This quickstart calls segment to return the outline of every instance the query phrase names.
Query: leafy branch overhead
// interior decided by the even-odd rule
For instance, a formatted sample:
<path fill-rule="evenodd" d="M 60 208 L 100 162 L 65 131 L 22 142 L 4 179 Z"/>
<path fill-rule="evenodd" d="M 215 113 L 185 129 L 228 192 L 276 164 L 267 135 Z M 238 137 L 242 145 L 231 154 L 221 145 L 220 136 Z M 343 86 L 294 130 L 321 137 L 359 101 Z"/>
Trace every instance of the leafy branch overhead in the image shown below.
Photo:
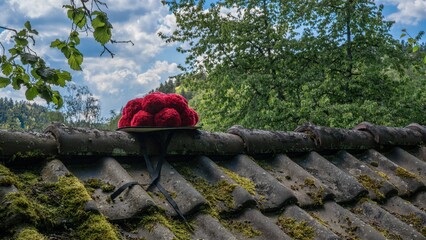
<path fill-rule="evenodd" d="M 0 60 L 1 73 L 0 78 L 0 89 L 10 85 L 17 91 L 23 86 L 27 88 L 25 96 L 28 100 L 32 100 L 38 96 L 44 99 L 49 103 L 52 102 L 59 108 L 63 105 L 63 101 L 62 97 L 58 91 L 52 89 L 53 86 L 65 87 L 67 81 L 71 81 L 71 74 L 67 71 L 51 68 L 47 66 L 45 61 L 30 47 L 36 44 L 35 38 L 39 33 L 33 28 L 28 20 L 24 25 L 25 29 L 19 30 L 2 26 L 0 28 L 6 31 L 11 31 L 13 34 L 11 38 L 14 42 L 14 46 L 6 50 L 3 44 L 0 42 L 1 51 Z M 109 21 L 107 14 L 102 8 L 107 8 L 106 4 L 98 0 L 84 1 L 80 1 L 70 0 L 70 4 L 62 6 L 67 9 L 67 15 L 72 23 L 70 34 L 66 40 L 57 39 L 51 42 L 50 47 L 55 48 L 61 51 L 67 60 L 69 66 L 72 70 L 81 71 L 84 56 L 78 48 L 80 41 L 79 33 L 84 33 L 93 37 L 103 48 L 101 55 L 108 52 L 112 58 L 115 54 L 105 45 L 109 43 L 129 43 L 134 44 L 130 41 L 118 41 L 112 40 L 112 25 Z"/>

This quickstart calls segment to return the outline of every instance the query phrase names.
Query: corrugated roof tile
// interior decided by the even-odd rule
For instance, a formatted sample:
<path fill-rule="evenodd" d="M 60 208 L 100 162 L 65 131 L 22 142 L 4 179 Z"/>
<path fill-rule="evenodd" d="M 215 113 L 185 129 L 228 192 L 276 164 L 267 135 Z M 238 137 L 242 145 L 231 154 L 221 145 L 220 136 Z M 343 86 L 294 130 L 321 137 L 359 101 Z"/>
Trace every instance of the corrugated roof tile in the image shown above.
<path fill-rule="evenodd" d="M 426 235 L 425 126 L 412 124 L 405 128 L 390 128 L 367 123 L 357 126 L 354 130 L 305 125 L 292 132 L 257 130 L 234 126 L 225 133 L 212 133 L 198 130 L 174 132 L 159 181 L 176 202 L 188 221 L 184 223 L 158 190 L 145 191 L 151 180 L 142 155 L 147 153 L 155 166 L 159 152 L 158 133 L 141 134 L 66 127 L 62 125 L 52 125 L 45 134 L 0 131 L 0 157 L 8 167 L 0 166 L 0 216 L 5 216 L 0 223 L 0 239 L 11 239 L 28 226 L 49 239 L 69 239 L 78 238 L 95 230 L 93 226 L 100 227 L 105 239 L 338 239 L 425 239 Z M 43 216 L 46 207 L 61 213 L 70 208 L 68 199 L 59 197 L 59 182 L 73 184 L 67 191 L 84 197 L 71 209 L 83 217 L 80 222 L 65 213 L 62 222 L 53 222 L 54 230 L 50 230 L 44 222 L 50 215 Z M 11 207 L 11 198 L 14 194 L 26 201 L 27 206 L 39 206 L 42 211 L 31 212 L 29 207 L 19 211 Z M 111 193 L 129 181 L 140 183 L 125 190 L 112 202 Z"/>
<path fill-rule="evenodd" d="M 319 154 L 315 152 L 311 152 L 303 157 L 294 159 L 297 164 L 298 164 L 322 182 L 326 186 L 331 190 L 336 197 L 336 202 L 349 202 L 354 201 L 362 197 L 369 192 L 353 177 L 347 174 L 331 163 L 326 159 Z"/>

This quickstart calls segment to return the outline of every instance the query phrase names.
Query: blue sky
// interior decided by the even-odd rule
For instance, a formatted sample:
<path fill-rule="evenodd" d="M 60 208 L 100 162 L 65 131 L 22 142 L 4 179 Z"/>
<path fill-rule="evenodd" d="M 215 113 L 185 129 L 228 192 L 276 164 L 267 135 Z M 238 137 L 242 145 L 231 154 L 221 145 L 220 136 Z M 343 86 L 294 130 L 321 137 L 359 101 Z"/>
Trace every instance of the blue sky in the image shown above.
<path fill-rule="evenodd" d="M 116 40 L 132 40 L 136 46 L 127 44 L 112 45 L 108 46 L 117 54 L 113 59 L 107 55 L 99 57 L 102 48 L 95 43 L 93 39 L 86 38 L 82 40 L 81 49 L 84 55 L 83 71 L 77 72 L 69 69 L 65 60 L 58 51 L 49 48 L 50 42 L 57 38 L 65 39 L 70 30 L 70 25 L 62 5 L 70 2 L 66 0 L 0 0 L 0 7 L 2 11 L 0 18 L 0 26 L 4 26 L 21 29 L 26 20 L 30 20 L 33 27 L 40 32 L 35 49 L 39 56 L 43 56 L 52 67 L 71 71 L 75 83 L 82 85 L 87 85 L 93 94 L 100 99 L 103 116 L 108 116 L 110 110 L 119 110 L 129 100 L 143 95 L 163 82 L 170 76 L 180 73 L 178 65 L 184 63 L 184 56 L 176 52 L 177 44 L 167 44 L 158 37 L 157 32 L 169 33 L 173 31 L 176 26 L 174 18 L 162 4 L 160 0 L 143 0 L 139 1 L 129 0 L 105 0 L 109 8 L 107 12 L 114 27 L 112 36 Z M 400 37 L 401 29 L 405 28 L 413 35 L 422 30 L 426 30 L 426 0 L 407 0 L 403 1 L 389 0 L 375 1 L 385 5 L 384 13 L 387 18 L 396 22 L 392 30 L 393 36 Z M 16 91 L 10 87 L 0 89 L 0 97 L 8 97 L 18 100 L 25 99 L 24 90 Z M 8 47 L 10 33 L 4 30 L 0 35 L 0 41 Z M 37 98 L 36 102 L 45 105 L 44 100 Z"/>

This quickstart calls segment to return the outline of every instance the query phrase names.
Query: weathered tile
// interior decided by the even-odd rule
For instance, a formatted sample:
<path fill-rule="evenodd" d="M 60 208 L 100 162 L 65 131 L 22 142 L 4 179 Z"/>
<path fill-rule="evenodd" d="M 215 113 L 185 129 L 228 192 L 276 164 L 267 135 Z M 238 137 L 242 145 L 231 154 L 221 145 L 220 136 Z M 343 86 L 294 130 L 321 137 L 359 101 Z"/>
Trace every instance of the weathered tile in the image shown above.
<path fill-rule="evenodd" d="M 263 211 L 273 211 L 281 208 L 288 203 L 295 202 L 296 199 L 292 192 L 282 184 L 273 176 L 267 171 L 255 163 L 252 158 L 246 155 L 238 155 L 231 160 L 219 163 L 228 170 L 227 174 L 234 178 L 243 177 L 248 179 L 254 189 L 251 189 L 251 194 L 255 196 L 259 208 Z"/>
<path fill-rule="evenodd" d="M 418 193 L 411 199 L 411 203 L 418 208 L 423 211 L 426 212 L 426 191 L 423 191 Z"/>
<path fill-rule="evenodd" d="M 230 217 L 224 220 L 223 225 L 230 229 L 233 234 L 239 239 L 271 240 L 272 239 L 276 240 L 283 239 L 292 239 L 287 235 L 272 221 L 267 217 L 263 215 L 260 211 L 256 209 L 248 208 L 239 215 L 237 216 Z"/>
<path fill-rule="evenodd" d="M 415 157 L 404 150 L 398 147 L 394 147 L 391 151 L 387 152 L 384 154 L 385 156 L 396 164 L 405 169 L 409 172 L 407 176 L 411 175 L 412 176 L 423 183 L 425 186 L 426 184 L 426 162 L 424 162 Z"/>
<path fill-rule="evenodd" d="M 350 154 L 346 151 L 340 151 L 334 155 L 326 158 L 329 160 L 336 166 L 350 175 L 356 178 L 358 182 L 364 186 L 369 192 L 369 198 L 376 200 L 382 200 L 390 196 L 397 194 L 397 190 L 394 185 L 393 185 L 386 180 L 386 176 L 377 172 L 369 165 L 362 162 Z"/>
<path fill-rule="evenodd" d="M 377 240 L 382 239 L 386 239 L 381 233 L 355 216 L 353 213 L 334 202 L 326 202 L 323 207 L 310 211 L 310 213 L 313 217 L 326 226 L 334 232 L 340 236 L 345 239 L 373 239 Z"/>
<path fill-rule="evenodd" d="M 221 240 L 219 239 L 228 240 L 236 240 L 237 238 L 225 227 L 221 224 L 218 220 L 211 216 L 206 214 L 198 214 L 194 219 L 194 227 L 195 229 L 193 235 L 193 239 L 214 239 Z"/>
<path fill-rule="evenodd" d="M 287 206 L 282 214 L 278 219 L 279 222 L 281 217 L 281 221 L 283 221 L 281 226 L 288 235 L 296 239 L 301 238 L 301 235 L 307 239 L 330 240 L 334 240 L 341 239 L 337 235 L 316 220 L 301 208 L 295 205 Z M 293 223 L 287 226 L 283 226 L 287 222 Z M 287 231 L 297 232 L 293 235 Z"/>
<path fill-rule="evenodd" d="M 163 165 L 159 182 L 170 195 L 176 203 L 182 213 L 186 215 L 196 212 L 200 207 L 207 203 L 200 193 L 195 190 L 178 172 L 166 161 Z M 144 162 L 140 160 L 136 161 L 132 161 L 128 168 L 126 169 L 133 179 L 140 183 L 145 189 L 150 185 L 151 178 Z M 177 216 L 176 212 L 166 199 L 155 186 L 152 193 L 149 193 L 158 205 L 165 209 L 170 216 Z M 153 166 L 156 166 L 158 159 L 156 158 L 151 158 Z"/>
<path fill-rule="evenodd" d="M 398 191 L 398 195 L 403 196 L 408 196 L 416 192 L 425 186 L 425 185 L 416 178 L 408 173 L 406 169 L 396 164 L 388 159 L 383 155 L 375 150 L 371 149 L 357 156 L 358 159 L 373 167 L 378 174 L 383 176 L 391 183 L 396 187 Z"/>
<path fill-rule="evenodd" d="M 96 202 L 101 212 L 112 220 L 118 220 L 138 217 L 139 214 L 155 206 L 153 199 L 138 185 L 133 186 L 123 191 L 113 202 L 110 198 L 112 191 L 117 189 L 126 183 L 135 181 L 123 167 L 114 158 L 103 158 L 91 164 L 82 164 L 84 165 L 70 164 L 67 166 L 70 171 L 84 182 L 89 185 L 91 181 L 100 181 L 101 184 L 105 184 L 109 189 L 96 188 L 91 196 Z"/>
<path fill-rule="evenodd" d="M 403 239 L 422 240 L 426 239 L 422 234 L 418 232 L 411 226 L 403 222 L 394 216 L 383 209 L 375 203 L 368 201 L 364 201 L 352 208 L 352 212 L 356 214 L 360 219 L 374 227 L 383 234 L 386 238 L 391 239 Z"/>
<path fill-rule="evenodd" d="M 410 202 L 403 199 L 397 196 L 396 196 L 387 200 L 385 204 L 382 205 L 382 208 L 391 213 L 404 222 L 413 227 L 422 234 L 426 235 L 426 213 L 412 205 Z"/>
<path fill-rule="evenodd" d="M 193 164 L 188 164 L 184 162 L 173 163 L 179 173 L 183 175 L 186 179 L 194 188 L 204 196 L 208 203 L 215 211 L 222 212 L 234 212 L 246 207 L 255 205 L 254 198 L 249 194 L 247 190 L 242 187 L 235 181 L 225 173 L 221 167 L 207 157 L 201 156 L 196 159 Z"/>
<path fill-rule="evenodd" d="M 310 206 L 321 205 L 324 199 L 332 199 L 334 196 L 330 190 L 317 179 L 308 172 L 293 161 L 287 156 L 283 154 L 278 154 L 277 156 L 271 159 L 260 160 L 256 161 L 262 168 L 266 170 L 272 175 L 281 183 L 289 189 L 291 189 L 293 193 L 296 197 L 300 206 L 306 207 Z"/>
<path fill-rule="evenodd" d="M 335 166 L 322 156 L 315 152 L 312 152 L 302 157 L 294 159 L 294 161 L 320 181 L 331 190 L 336 197 L 336 201 L 341 202 L 348 202 L 353 201 L 367 194 L 368 192 L 355 178 L 347 174 Z"/>

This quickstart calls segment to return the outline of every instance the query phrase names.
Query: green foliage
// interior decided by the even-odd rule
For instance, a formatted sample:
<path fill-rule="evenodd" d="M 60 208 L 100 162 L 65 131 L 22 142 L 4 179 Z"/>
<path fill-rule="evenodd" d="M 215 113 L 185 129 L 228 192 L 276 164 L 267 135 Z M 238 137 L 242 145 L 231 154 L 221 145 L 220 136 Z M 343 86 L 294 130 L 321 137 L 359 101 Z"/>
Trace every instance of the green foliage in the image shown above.
<path fill-rule="evenodd" d="M 12 37 L 15 44 L 12 48 L 8 49 L 7 53 L 2 43 L 0 42 L 3 51 L 0 56 L 0 65 L 1 71 L 4 76 L 0 76 L 0 89 L 12 85 L 13 89 L 18 90 L 23 86 L 27 88 L 25 95 L 28 100 L 32 100 L 37 96 L 45 99 L 47 103 L 53 103 L 57 108 L 61 108 L 63 104 L 63 99 L 59 92 L 51 88 L 56 86 L 61 87 L 65 87 L 66 83 L 71 80 L 71 75 L 69 72 L 48 67 L 45 62 L 30 46 L 36 43 L 35 38 L 38 34 L 38 31 L 32 28 L 31 24 L 28 20 L 24 25 L 25 29 L 19 30 L 13 29 L 2 26 L 0 28 L 14 33 Z M 80 43 L 79 32 L 91 33 L 96 41 L 103 47 L 102 55 L 106 50 L 113 58 L 114 54 L 106 47 L 107 42 L 118 43 L 112 40 L 112 26 L 108 19 L 107 15 L 100 6 L 107 7 L 105 3 L 99 0 L 77 1 L 70 0 L 70 4 L 62 6 L 67 10 L 67 15 L 72 24 L 71 30 L 67 40 L 63 40 L 57 39 L 51 42 L 50 47 L 55 48 L 61 51 L 67 60 L 69 66 L 72 70 L 81 71 L 81 66 L 83 62 L 83 54 L 79 51 L 77 47 Z"/>
<path fill-rule="evenodd" d="M 188 101 L 193 98 L 193 93 L 181 84 L 184 79 L 184 76 L 180 75 L 169 78 L 164 83 L 160 83 L 160 86 L 149 92 L 151 93 L 157 91 L 165 93 L 177 93 L 181 95 L 187 99 Z"/>
<path fill-rule="evenodd" d="M 23 130 L 38 131 L 42 131 L 52 122 L 64 122 L 64 117 L 61 112 L 54 110 L 49 109 L 45 107 L 34 103 L 30 103 L 22 101 L 18 102 L 11 99 L 4 98 L 0 98 L 0 129 Z"/>
<path fill-rule="evenodd" d="M 402 126 L 413 121 L 425 124 L 425 86 L 418 83 L 420 76 L 408 73 L 413 59 L 399 42 L 390 35 L 391 22 L 385 21 L 382 13 L 383 7 L 367 0 L 343 1 L 280 1 L 276 0 L 236 1 L 220 0 L 205 8 L 205 1 L 182 0 L 165 2 L 176 17 L 178 29 L 171 35 L 159 34 L 168 42 L 187 43 L 178 51 L 187 54 L 183 86 L 196 93 L 191 102 L 200 115 L 201 122 L 205 128 L 212 130 L 224 130 L 234 124 L 240 124 L 246 127 L 288 130 L 306 122 L 335 127 L 351 127 L 363 121 L 369 121 L 378 124 Z M 419 99 L 414 99 L 406 93 L 415 92 Z"/>
<path fill-rule="evenodd" d="M 24 24 L 25 28 L 19 31 L 2 27 L 1 28 L 11 31 L 15 34 L 12 37 L 14 42 L 14 46 L 8 50 L 8 56 L 4 50 L 0 58 L 0 64 L 2 73 L 5 77 L 0 77 L 0 87 L 5 87 L 12 84 L 13 89 L 18 90 L 23 86 L 27 88 L 25 94 L 28 100 L 33 100 L 37 95 L 48 102 L 52 102 L 60 108 L 64 102 L 58 91 L 52 89 L 53 86 L 65 86 L 66 82 L 71 80 L 70 74 L 64 71 L 57 69 L 53 69 L 47 66 L 44 60 L 33 51 L 30 46 L 30 41 L 34 46 L 35 42 L 34 38 L 39 33 L 31 28 L 31 24 L 28 21 Z"/>

